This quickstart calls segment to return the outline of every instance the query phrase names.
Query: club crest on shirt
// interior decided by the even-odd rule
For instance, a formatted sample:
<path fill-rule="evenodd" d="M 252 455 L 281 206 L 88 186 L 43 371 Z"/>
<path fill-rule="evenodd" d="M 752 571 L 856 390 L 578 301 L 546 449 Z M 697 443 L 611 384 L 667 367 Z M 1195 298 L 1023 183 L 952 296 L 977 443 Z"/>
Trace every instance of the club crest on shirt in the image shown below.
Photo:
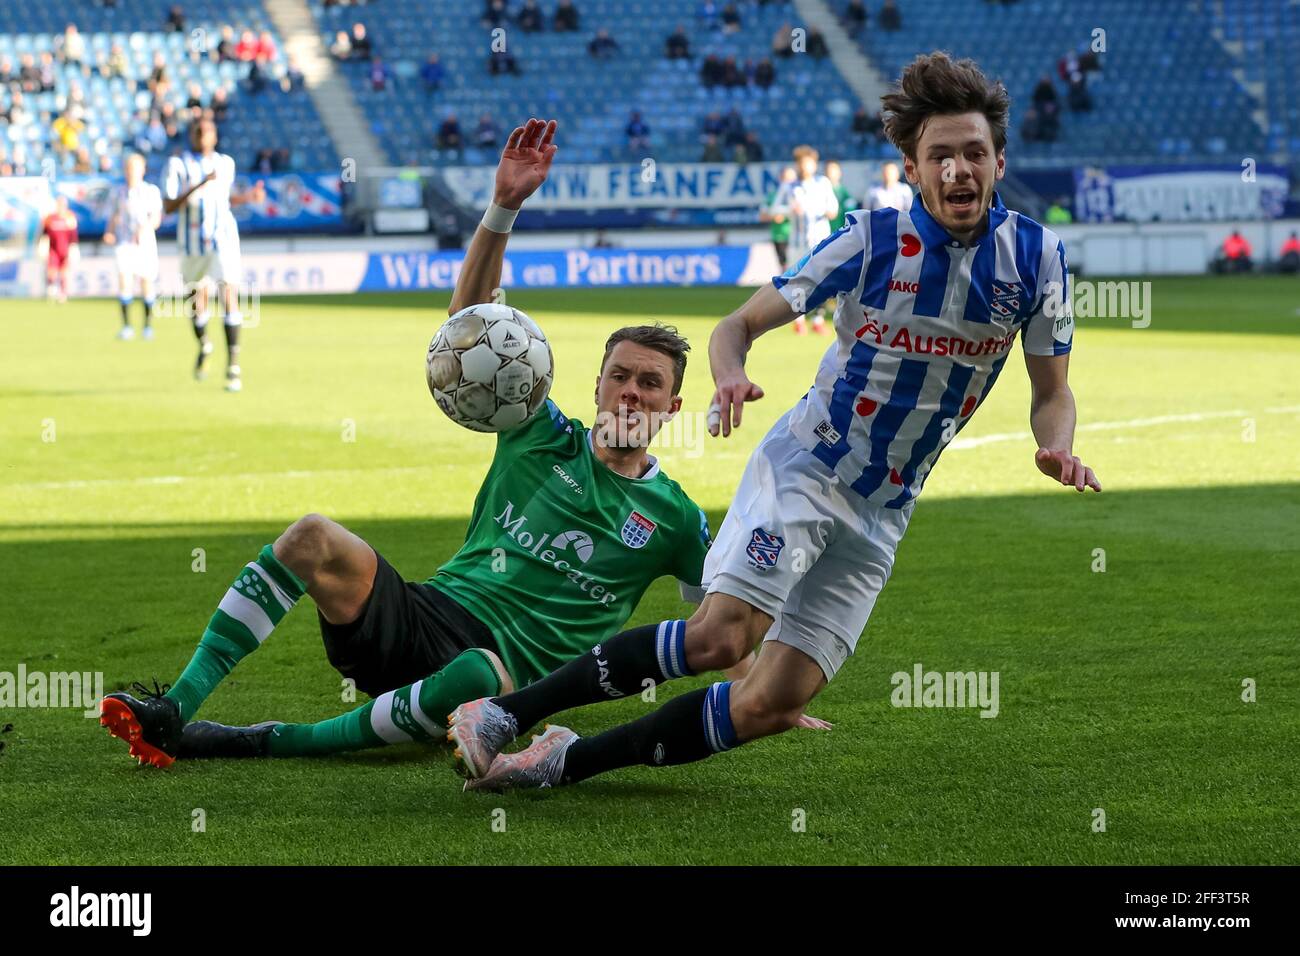
<path fill-rule="evenodd" d="M 990 304 L 991 311 L 996 315 L 1004 319 L 1011 319 L 1015 317 L 1021 312 L 1025 293 L 1024 286 L 1017 282 L 996 282 L 992 284 Z"/>
<path fill-rule="evenodd" d="M 775 567 L 785 543 L 784 538 L 760 528 L 753 530 L 750 543 L 745 550 L 752 565 L 756 568 L 763 570 Z"/>
<path fill-rule="evenodd" d="M 629 547 L 635 549 L 643 548 L 647 544 L 658 525 L 638 512 L 633 510 L 623 525 L 621 535 L 623 542 Z"/>

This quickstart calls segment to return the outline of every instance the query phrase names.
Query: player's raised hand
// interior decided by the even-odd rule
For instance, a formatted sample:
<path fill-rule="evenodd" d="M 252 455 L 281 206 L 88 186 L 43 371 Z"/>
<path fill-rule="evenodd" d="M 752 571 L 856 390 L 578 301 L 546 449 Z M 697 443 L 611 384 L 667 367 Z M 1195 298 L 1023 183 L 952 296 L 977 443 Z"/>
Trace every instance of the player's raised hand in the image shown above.
<path fill-rule="evenodd" d="M 707 423 L 710 435 L 717 437 L 720 430 L 723 437 L 729 437 L 732 429 L 741 426 L 743 406 L 746 401 L 756 401 L 762 398 L 764 393 L 760 386 L 750 381 L 742 370 L 717 379 L 716 390 L 709 409 Z"/>
<path fill-rule="evenodd" d="M 266 199 L 265 180 L 257 180 L 251 191 L 251 202 L 255 204 L 263 204 Z"/>
<path fill-rule="evenodd" d="M 1092 469 L 1084 465 L 1078 457 L 1065 450 L 1051 450 L 1040 447 L 1035 456 L 1035 463 L 1042 473 L 1058 481 L 1065 486 L 1072 486 L 1081 493 L 1088 487 L 1097 492 L 1101 492 L 1102 488 Z"/>
<path fill-rule="evenodd" d="M 552 142 L 558 123 L 554 120 L 546 121 L 530 118 L 524 126 L 516 128 L 511 134 L 504 149 L 496 172 L 494 202 L 503 208 L 518 209 L 545 180 L 558 147 Z"/>

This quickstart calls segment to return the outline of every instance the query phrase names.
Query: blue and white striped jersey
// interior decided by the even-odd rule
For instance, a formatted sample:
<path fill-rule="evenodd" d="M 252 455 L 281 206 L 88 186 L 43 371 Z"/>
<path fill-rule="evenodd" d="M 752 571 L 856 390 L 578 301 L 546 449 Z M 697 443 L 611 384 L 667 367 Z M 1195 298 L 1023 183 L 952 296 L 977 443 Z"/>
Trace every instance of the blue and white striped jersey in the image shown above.
<path fill-rule="evenodd" d="M 849 212 L 844 226 L 772 283 L 797 312 L 808 312 L 832 297 L 839 297 L 834 319 L 837 339 L 822 359 L 814 385 L 792 412 L 790 429 L 815 456 L 871 503 L 899 509 L 917 496 L 941 452 L 966 423 L 992 387 L 1019 333 L 1027 354 L 1052 356 L 1070 352 L 1073 330 L 1064 247 L 1058 236 L 1038 223 L 1005 207 L 995 192 L 987 232 L 968 248 L 955 240 L 927 212 L 919 196 L 908 213 L 890 209 Z"/>
<path fill-rule="evenodd" d="M 118 242 L 128 244 L 140 241 L 147 245 L 154 241 L 156 228 L 162 217 L 162 200 L 160 192 L 152 183 L 142 181 L 129 189 L 123 184 L 116 187 L 112 197 L 112 211 L 108 220 L 115 230 Z"/>
<path fill-rule="evenodd" d="M 212 252 L 226 242 L 237 239 L 237 227 L 229 201 L 235 177 L 235 162 L 228 154 L 214 153 L 206 156 L 186 150 L 182 155 L 169 158 L 165 171 L 163 192 L 167 199 L 175 199 L 192 185 L 203 180 L 209 172 L 216 172 L 215 179 L 199 188 L 178 211 L 177 240 L 181 255 L 201 255 Z"/>

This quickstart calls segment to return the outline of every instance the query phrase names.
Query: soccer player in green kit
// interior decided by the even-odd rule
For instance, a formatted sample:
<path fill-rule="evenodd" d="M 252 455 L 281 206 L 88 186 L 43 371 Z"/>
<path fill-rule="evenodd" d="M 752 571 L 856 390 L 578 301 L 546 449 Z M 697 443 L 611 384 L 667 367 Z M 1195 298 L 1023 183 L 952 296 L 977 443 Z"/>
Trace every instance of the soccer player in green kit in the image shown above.
<path fill-rule="evenodd" d="M 449 713 L 461 703 L 527 685 L 621 629 L 651 582 L 662 574 L 676 576 L 687 590 L 699 585 L 709 538 L 706 516 L 645 450 L 661 423 L 679 411 L 688 344 L 666 326 L 635 326 L 609 336 L 596 387 L 599 425 L 593 430 L 565 417 L 549 399 L 531 420 L 497 436 L 497 451 L 474 504 L 464 547 L 425 582 L 405 581 L 367 542 L 320 514 L 301 517 L 241 571 L 208 624 L 192 660 L 173 686 L 106 695 L 100 722 L 128 742 L 132 756 L 156 766 L 168 766 L 175 758 L 319 755 L 406 741 L 442 740 Z M 188 720 L 238 661 L 258 647 L 305 593 L 313 597 L 329 661 L 374 699 L 346 714 L 313 724 L 264 723 L 245 728 Z M 544 181 L 557 148 L 553 142 L 556 123 L 532 119 L 512 133 L 497 169 L 494 199 L 467 252 L 448 313 L 490 299 L 500 280 L 504 253 L 515 212 Z M 659 649 L 669 669 L 683 666 L 684 621 L 664 624 Z"/>

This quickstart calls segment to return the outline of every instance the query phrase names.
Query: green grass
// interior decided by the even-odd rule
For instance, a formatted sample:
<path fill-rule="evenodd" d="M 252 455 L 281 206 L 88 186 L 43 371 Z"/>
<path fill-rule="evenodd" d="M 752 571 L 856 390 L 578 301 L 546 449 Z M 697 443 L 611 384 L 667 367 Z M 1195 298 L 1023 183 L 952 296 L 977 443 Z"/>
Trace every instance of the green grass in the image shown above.
<path fill-rule="evenodd" d="M 1300 778 L 1300 598 L 1296 589 L 1300 520 L 1300 284 L 1270 278 L 1156 280 L 1150 329 L 1100 320 L 1079 328 L 1071 375 L 1081 412 L 1077 451 L 1095 467 L 1107 491 L 1086 498 L 1052 486 L 1035 472 L 1027 429 L 1027 385 L 1017 357 L 963 438 L 993 439 L 949 450 L 926 491 L 857 654 L 810 710 L 836 723 L 831 733 L 796 732 L 682 769 L 629 769 L 567 790 L 492 796 L 462 794 L 445 750 L 407 746 L 321 760 L 178 764 L 165 773 L 134 766 L 121 745 L 72 708 L 1 711 L 0 863 L 181 863 L 1296 863 Z M 423 349 L 445 312 L 445 296 L 348 297 L 265 300 L 260 325 L 245 332 L 243 394 L 188 379 L 193 338 L 178 320 L 162 320 L 154 343 L 114 341 L 116 303 L 5 303 L 0 371 L 0 568 L 0 670 L 103 671 L 107 686 L 178 674 L 233 572 L 300 514 L 318 510 L 354 528 L 411 579 L 422 579 L 456 550 L 493 441 L 458 429 L 439 414 L 422 381 Z M 704 347 L 711 324 L 742 300 L 743 289 L 527 293 L 514 298 L 552 337 L 560 374 L 552 395 L 570 414 L 587 418 L 603 339 L 615 326 L 646 317 L 674 320 L 698 347 L 684 389 L 688 409 L 703 409 L 710 394 Z M 232 722 L 321 719 L 344 709 L 309 606 L 300 609 L 212 695 L 201 716 Z M 807 386 L 826 341 L 779 332 L 759 343 L 749 366 L 767 392 L 732 442 L 663 451 L 664 467 L 720 522 L 751 446 Z M 920 662 L 928 669 L 999 671 L 1000 711 L 892 708 L 890 675 Z M 585 733 L 637 716 L 648 706 L 635 699 L 565 715 Z M 683 612 L 673 585 L 656 583 L 632 620 L 645 623 Z M 662 688 L 660 698 L 702 685 L 702 677 Z M 1243 678 L 1257 682 L 1258 702 L 1241 701 Z M 1105 809 L 1107 832 L 1092 833 L 1093 808 Z M 191 832 L 193 809 L 206 811 L 207 832 Z M 205 550 L 207 573 L 191 571 L 194 548 Z M 792 832 L 793 811 L 806 812 L 806 832 Z M 494 809 L 505 809 L 506 832 L 493 832 Z M 1106 572 L 1091 571 L 1097 548 L 1105 550 Z"/>

